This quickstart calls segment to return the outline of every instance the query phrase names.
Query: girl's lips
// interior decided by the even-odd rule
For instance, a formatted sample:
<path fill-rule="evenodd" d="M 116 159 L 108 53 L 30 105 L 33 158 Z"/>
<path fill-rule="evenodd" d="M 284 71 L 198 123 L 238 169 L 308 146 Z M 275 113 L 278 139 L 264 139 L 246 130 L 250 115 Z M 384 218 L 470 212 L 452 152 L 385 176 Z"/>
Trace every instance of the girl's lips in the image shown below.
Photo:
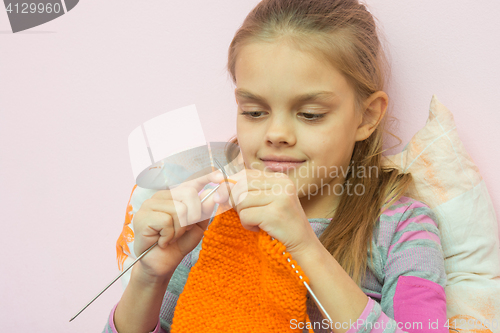
<path fill-rule="evenodd" d="M 288 162 L 268 161 L 263 161 L 263 162 L 267 169 L 278 172 L 285 171 L 292 168 L 295 168 L 301 165 L 304 161 L 302 162 Z"/>

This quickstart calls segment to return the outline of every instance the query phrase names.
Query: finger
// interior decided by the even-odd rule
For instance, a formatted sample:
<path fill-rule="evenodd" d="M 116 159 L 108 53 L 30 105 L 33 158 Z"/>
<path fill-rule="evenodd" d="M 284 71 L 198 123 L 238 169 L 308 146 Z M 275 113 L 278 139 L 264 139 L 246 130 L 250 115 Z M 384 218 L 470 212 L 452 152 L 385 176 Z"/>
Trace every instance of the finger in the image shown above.
<path fill-rule="evenodd" d="M 152 198 L 145 201 L 146 204 L 147 202 L 147 208 L 152 211 L 166 213 L 172 215 L 175 219 L 175 215 L 178 213 L 173 203 L 173 198 L 171 198 L 167 200 L 159 199 L 154 199 Z"/>
<path fill-rule="evenodd" d="M 187 253 L 192 251 L 192 244 L 201 240 L 204 232 L 208 228 L 209 219 L 200 222 L 196 224 L 190 225 L 184 229 L 190 228 L 189 232 L 185 232 L 177 241 L 177 244 L 179 248 L 183 253 Z"/>
<path fill-rule="evenodd" d="M 236 184 L 236 181 L 229 179 L 228 182 L 224 181 L 220 182 L 220 185 L 216 192 L 216 193 L 213 194 L 214 202 L 219 203 L 219 204 L 224 202 L 227 201 L 228 197 L 228 193 L 232 191 L 232 190 Z M 229 192 L 228 191 L 228 186 L 229 188 Z"/>
<path fill-rule="evenodd" d="M 181 187 L 175 189 L 171 191 L 175 208 L 178 209 L 179 202 L 186 206 L 186 215 L 179 215 L 179 220 L 182 227 L 201 221 L 201 200 L 198 195 L 198 191 L 193 187 Z"/>
<path fill-rule="evenodd" d="M 169 241 L 172 240 L 175 234 L 174 225 L 174 221 L 173 217 L 169 214 L 162 212 L 151 211 L 148 217 L 148 221 L 147 225 L 140 229 L 140 234 L 147 239 L 142 246 L 138 246 L 139 253 L 141 253 L 154 243 L 157 240 L 159 245 L 163 249 Z"/>
<path fill-rule="evenodd" d="M 181 188 L 190 187 L 194 187 L 198 193 L 200 191 L 209 183 L 218 183 L 224 179 L 222 172 L 218 170 L 212 171 L 211 167 L 208 167 L 190 176 L 187 180 L 180 184 L 175 186 L 168 190 L 160 190 L 155 193 L 150 199 L 171 200 L 172 198 L 172 191 Z"/>
<path fill-rule="evenodd" d="M 161 200 L 165 201 L 166 200 L 172 200 L 171 190 L 160 190 L 153 194 L 153 196 L 148 200 Z"/>
<path fill-rule="evenodd" d="M 252 170 L 243 169 L 238 172 L 233 174 L 230 174 L 225 170 L 227 178 L 230 179 L 234 180 L 237 182 L 244 178 L 247 178 L 248 173 L 251 172 L 255 172 Z M 258 170 L 257 172 L 259 172 Z"/>
<path fill-rule="evenodd" d="M 186 182 L 171 190 L 172 200 L 182 202 L 187 206 L 187 212 L 185 220 L 179 216 L 179 220 L 182 227 L 184 227 L 191 224 L 200 222 L 202 219 L 202 215 L 201 200 L 198 194 L 209 182 L 219 182 L 223 177 L 221 171 L 216 171 Z"/>
<path fill-rule="evenodd" d="M 163 210 L 171 211 L 172 213 L 168 214 L 160 211 L 154 211 L 150 218 L 151 223 L 148 227 L 149 229 L 144 235 L 149 237 L 154 236 L 158 237 L 158 243 L 161 248 L 164 248 L 173 242 L 178 242 L 183 238 L 185 243 L 185 234 L 189 231 L 193 234 L 188 238 L 197 237 L 192 235 L 198 235 L 200 231 L 202 232 L 208 228 L 209 218 L 202 221 L 197 224 L 192 224 L 186 227 L 181 226 L 181 222 L 187 208 L 183 208 L 183 202 L 173 202 L 181 207 L 178 211 L 172 210 L 170 206 L 166 208 L 164 202 L 162 205 L 158 200 L 151 205 L 153 209 L 157 208 Z M 201 230 L 192 232 L 189 230 L 196 228 Z M 143 249 L 147 249 L 152 243 Z M 190 242 L 185 244 L 191 244 Z"/>
<path fill-rule="evenodd" d="M 148 204 L 149 209 L 154 212 L 158 212 L 165 213 L 169 215 L 173 218 L 174 231 L 177 232 L 181 227 L 182 222 L 180 221 L 185 221 L 187 218 L 188 209 L 185 203 L 180 201 L 173 200 L 165 202 L 161 200 L 155 199 L 157 200 L 151 200 Z M 176 237 L 176 235 L 173 236 Z"/>
<path fill-rule="evenodd" d="M 217 191 L 220 198 L 214 200 L 219 203 L 223 203 L 228 202 L 232 205 L 238 205 L 246 196 L 250 190 L 250 186 L 248 184 L 247 178 L 241 177 L 239 181 L 235 184 L 229 179 L 231 181 L 221 185 Z M 231 188 L 228 193 L 227 187 Z M 232 196 L 230 201 L 229 196 Z"/>
<path fill-rule="evenodd" d="M 237 197 L 233 195 L 233 192 L 236 187 L 242 188 L 243 191 L 248 190 L 248 186 L 246 186 L 247 182 L 247 173 L 245 169 L 244 169 L 239 172 L 233 175 L 229 176 L 224 179 L 228 181 L 223 182 L 217 191 L 218 197 L 214 200 L 218 203 L 226 203 L 229 199 L 229 195 L 231 195 L 232 200 L 230 200 L 232 203 L 237 204 L 235 198 Z M 229 187 L 229 192 L 228 190 Z"/>
<path fill-rule="evenodd" d="M 259 226 L 263 221 L 258 219 L 265 211 L 265 207 L 261 206 L 252 207 L 244 210 L 239 210 L 238 215 L 239 213 L 241 225 L 247 230 L 255 232 L 259 232 L 260 228 Z"/>
<path fill-rule="evenodd" d="M 211 193 L 213 189 L 207 189 L 203 191 L 199 197 L 201 198 L 200 203 L 205 197 L 209 196 L 208 197 L 201 205 L 202 205 L 202 220 L 206 219 L 207 217 L 211 216 L 212 213 L 214 209 L 216 203 L 215 200 L 215 195 L 217 191 L 209 195 L 209 193 Z"/>
<path fill-rule="evenodd" d="M 219 170 L 212 170 L 212 167 L 207 167 L 189 177 L 186 181 L 179 185 L 179 186 L 183 187 L 187 186 L 195 188 L 197 192 L 201 191 L 209 182 L 218 183 L 224 179 L 222 172 Z"/>
<path fill-rule="evenodd" d="M 196 192 L 193 188 L 182 188 L 172 192 L 172 199 L 168 200 L 156 199 L 151 199 L 147 200 L 149 209 L 156 212 L 161 212 L 170 214 L 179 223 L 179 227 L 184 227 L 191 224 L 196 223 L 206 218 L 206 215 L 211 213 L 210 207 L 206 206 L 204 207 L 205 213 L 202 212 L 201 201 Z M 206 190 L 203 192 L 207 192 L 210 190 Z M 203 193 L 200 197 L 204 197 Z M 211 204 L 215 206 L 215 203 Z"/>

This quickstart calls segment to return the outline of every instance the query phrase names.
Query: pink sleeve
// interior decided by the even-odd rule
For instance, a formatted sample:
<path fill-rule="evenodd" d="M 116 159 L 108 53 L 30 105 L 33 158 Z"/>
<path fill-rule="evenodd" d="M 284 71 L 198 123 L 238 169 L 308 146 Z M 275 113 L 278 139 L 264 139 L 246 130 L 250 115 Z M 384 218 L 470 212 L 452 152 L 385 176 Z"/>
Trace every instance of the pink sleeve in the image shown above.
<path fill-rule="evenodd" d="M 446 309 L 446 299 L 445 292 L 442 286 L 429 280 L 413 276 L 401 276 L 399 277 L 394 298 L 394 319 L 390 318 L 381 310 L 381 306 L 370 297 L 362 313 L 356 322 L 350 323 L 350 329 L 345 333 L 354 333 L 363 332 L 382 333 L 386 332 L 405 333 L 427 332 L 440 333 L 448 333 L 448 329 L 445 325 L 447 320 Z"/>
<path fill-rule="evenodd" d="M 119 333 L 116 328 L 114 324 L 114 315 L 118 302 L 113 308 L 110 314 L 107 325 L 103 333 Z M 158 318 L 158 322 L 154 330 L 149 333 L 168 333 L 161 327 L 160 320 Z"/>
<path fill-rule="evenodd" d="M 408 323 L 422 323 L 422 329 L 408 329 L 409 332 L 424 332 L 429 331 L 435 333 L 448 333 L 449 329 L 443 325 L 447 322 L 446 301 L 446 295 L 443 287 L 437 283 L 417 276 L 399 276 L 393 300 L 394 302 L 394 318 L 397 322 Z"/>

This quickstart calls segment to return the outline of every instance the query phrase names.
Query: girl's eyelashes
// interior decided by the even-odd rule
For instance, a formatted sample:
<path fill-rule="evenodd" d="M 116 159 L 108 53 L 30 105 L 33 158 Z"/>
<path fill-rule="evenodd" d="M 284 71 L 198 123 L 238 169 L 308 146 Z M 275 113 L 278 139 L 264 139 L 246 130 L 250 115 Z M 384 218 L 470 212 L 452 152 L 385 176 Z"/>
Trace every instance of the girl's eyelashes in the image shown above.
<path fill-rule="evenodd" d="M 263 111 L 253 111 L 247 112 L 249 111 L 244 111 L 240 113 L 240 114 L 252 119 L 257 119 L 257 117 L 254 117 L 251 115 L 263 113 Z"/>
<path fill-rule="evenodd" d="M 301 112 L 301 113 L 298 114 L 302 114 L 306 116 L 307 117 L 302 117 L 307 120 L 305 121 L 312 122 L 318 121 L 322 118 L 327 114 L 318 114 Z M 240 114 L 245 116 L 251 119 L 255 119 L 255 120 L 260 118 L 262 117 L 255 117 L 251 115 L 254 114 L 260 114 L 265 112 L 263 111 L 244 111 L 240 113 Z"/>
<path fill-rule="evenodd" d="M 305 113 L 301 113 L 304 115 L 313 116 L 313 118 L 309 118 L 305 117 L 308 121 L 316 121 L 324 117 L 325 115 L 326 114 L 321 114 Z"/>

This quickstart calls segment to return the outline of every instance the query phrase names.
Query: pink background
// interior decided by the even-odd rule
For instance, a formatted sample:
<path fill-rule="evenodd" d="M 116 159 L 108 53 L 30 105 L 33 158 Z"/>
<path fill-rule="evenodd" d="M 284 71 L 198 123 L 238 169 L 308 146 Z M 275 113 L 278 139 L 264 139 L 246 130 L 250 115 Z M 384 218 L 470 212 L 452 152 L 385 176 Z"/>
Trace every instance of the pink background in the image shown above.
<path fill-rule="evenodd" d="M 0 249 L 3 257 L 0 278 L 0 332 L 101 332 L 111 309 L 119 300 L 122 291 L 119 281 L 70 324 L 68 320 L 117 275 L 115 242 L 122 229 L 127 201 L 134 183 L 129 159 L 127 141 L 129 133 L 143 122 L 168 111 L 191 104 L 196 104 L 208 142 L 227 140 L 235 134 L 235 104 L 232 85 L 225 70 L 227 49 L 236 30 L 257 0 L 179 1 L 153 1 L 145 2 L 85 0 L 60 18 L 24 32 L 12 35 L 5 10 L 0 9 L 0 186 L 3 228 Z M 486 0 L 479 3 L 466 0 L 368 0 L 369 7 L 382 23 L 392 60 L 393 78 L 388 92 L 393 110 L 400 120 L 396 133 L 404 142 L 390 153 L 397 153 L 426 122 L 433 93 L 454 113 L 460 137 L 481 171 L 498 212 L 500 207 L 500 179 L 496 167 L 500 162 L 496 154 L 500 142 L 498 96 L 500 89 L 500 20 L 500 2 L 493 0 Z"/>

